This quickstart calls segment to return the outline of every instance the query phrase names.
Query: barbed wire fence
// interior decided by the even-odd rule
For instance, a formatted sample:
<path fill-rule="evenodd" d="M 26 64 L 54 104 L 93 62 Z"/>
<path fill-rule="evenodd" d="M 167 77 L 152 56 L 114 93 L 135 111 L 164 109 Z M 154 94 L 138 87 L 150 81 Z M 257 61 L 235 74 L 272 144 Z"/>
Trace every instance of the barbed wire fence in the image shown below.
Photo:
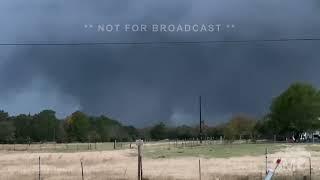
<path fill-rule="evenodd" d="M 242 167 L 239 167 L 235 175 L 225 172 L 216 172 L 215 167 L 210 164 L 206 158 L 200 158 L 202 163 L 191 162 L 197 170 L 199 167 L 199 178 L 206 179 L 211 179 L 213 178 L 222 180 L 230 178 L 243 179 L 264 179 L 266 168 L 274 163 L 278 157 L 271 153 L 267 154 L 267 159 L 261 158 L 261 163 L 258 165 L 260 170 L 251 171 L 247 173 L 248 175 L 241 174 Z M 73 143 L 65 144 L 47 143 L 45 144 L 38 143 L 34 144 L 1 144 L 1 150 L 8 151 L 38 151 L 49 152 L 53 150 L 59 151 L 61 147 L 63 152 L 64 150 L 73 151 L 86 151 L 107 150 L 112 149 L 112 143 L 97 143 L 93 144 L 81 143 Z M 284 157 L 285 161 L 280 165 L 281 173 L 277 174 L 274 179 L 282 180 L 283 179 L 310 179 L 319 175 L 313 167 L 313 164 L 320 164 L 319 160 L 314 161 L 311 155 L 310 156 L 290 157 L 291 156 Z M 193 148 L 198 146 L 208 146 L 221 144 L 221 140 L 214 140 L 210 139 L 206 141 L 201 145 L 197 139 L 185 139 L 181 140 L 177 140 L 165 142 L 160 142 L 164 145 L 158 148 L 168 149 L 179 148 Z M 46 161 L 48 159 L 39 157 L 38 162 L 38 173 L 36 173 L 37 179 L 46 179 L 46 176 L 52 176 L 60 172 L 60 170 L 54 169 L 42 168 L 47 166 Z M 167 173 L 166 172 L 171 163 L 170 158 L 167 158 L 167 163 L 157 175 L 149 175 L 147 171 L 144 171 L 144 178 L 154 179 L 165 177 Z M 132 145 L 132 142 L 119 142 L 115 144 L 116 150 L 125 149 L 137 148 L 135 144 Z M 121 169 L 119 178 L 128 179 L 134 179 L 127 174 L 127 170 L 131 168 L 127 165 Z M 81 166 L 81 174 L 81 179 L 84 180 L 85 178 L 84 174 L 85 170 L 85 162 L 80 158 Z M 255 170 L 256 162 L 252 161 L 248 161 L 246 165 Z M 70 170 L 65 170 L 64 172 L 75 177 L 78 177 Z M 238 162 L 228 158 L 229 164 L 237 164 Z M 158 144 L 151 142 L 144 142 L 148 145 L 153 146 Z M 224 164 L 226 169 L 228 169 L 228 164 Z M 228 143 L 222 143 L 222 145 L 228 145 Z M 267 166 L 265 168 L 265 161 Z M 152 168 L 151 166 L 146 169 Z"/>

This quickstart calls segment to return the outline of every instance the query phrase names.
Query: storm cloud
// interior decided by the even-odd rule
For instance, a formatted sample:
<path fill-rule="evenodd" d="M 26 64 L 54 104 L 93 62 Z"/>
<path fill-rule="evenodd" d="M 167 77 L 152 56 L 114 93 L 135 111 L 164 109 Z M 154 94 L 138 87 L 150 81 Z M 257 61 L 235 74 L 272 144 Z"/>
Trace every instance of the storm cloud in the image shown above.
<path fill-rule="evenodd" d="M 289 41 L 280 42 L 189 44 L 115 45 L 81 46 L 0 46 L 0 107 L 12 113 L 34 113 L 45 108 L 52 108 L 62 117 L 76 110 L 81 110 L 94 115 L 105 114 L 127 124 L 146 126 L 158 121 L 164 121 L 175 124 L 194 123 L 198 116 L 198 95 L 204 96 L 204 119 L 212 124 L 226 120 L 233 114 L 244 113 L 260 116 L 267 112 L 272 99 L 282 91 L 291 83 L 297 81 L 306 81 L 320 86 L 319 70 L 320 42 L 314 41 Z M 0 28 L 0 43 L 49 42 L 110 42 L 189 41 L 228 40 L 296 38 L 320 38 L 320 24 L 320 4 L 316 1 L 254 1 L 247 0 L 211 1 L 176 0 L 154 1 L 147 0 L 131 1 L 102 1 L 98 2 L 86 1 L 34 1 L 22 2 L 13 0 L 0 2 L 0 23 L 5 26 Z M 235 28 L 231 30 L 224 29 L 220 32 L 207 33 L 113 32 L 99 32 L 84 28 L 84 24 L 234 24 Z"/>

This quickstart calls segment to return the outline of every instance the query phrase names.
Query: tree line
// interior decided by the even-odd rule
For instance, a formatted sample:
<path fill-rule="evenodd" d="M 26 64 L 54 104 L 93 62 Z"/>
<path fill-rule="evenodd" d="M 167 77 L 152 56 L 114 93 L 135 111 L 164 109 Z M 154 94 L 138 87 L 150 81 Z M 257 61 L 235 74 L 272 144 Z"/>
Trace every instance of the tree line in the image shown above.
<path fill-rule="evenodd" d="M 78 111 L 63 119 L 58 119 L 54 110 L 43 110 L 37 114 L 31 115 L 22 114 L 14 116 L 10 116 L 6 111 L 0 111 L 0 143 L 21 143 L 44 142 L 106 142 L 115 140 L 120 141 L 133 141 L 138 138 L 151 140 L 174 139 L 184 139 L 199 138 L 199 127 L 195 126 L 185 125 L 173 127 L 161 122 L 151 127 L 139 128 L 124 125 L 117 121 L 105 116 L 90 116 L 82 112 Z M 239 114 L 232 117 L 229 121 L 213 126 L 204 126 L 204 137 L 217 138 L 222 137 L 227 140 L 246 139 L 256 140 L 257 139 L 272 139 L 275 135 L 279 138 L 295 137 L 296 140 L 303 132 L 312 132 L 320 128 L 320 91 L 310 84 L 304 83 L 293 83 L 289 88 L 273 99 L 268 113 L 264 117 L 257 118 L 244 114 Z"/>
<path fill-rule="evenodd" d="M 311 134 L 320 129 L 320 92 L 316 87 L 311 84 L 298 82 L 292 84 L 284 91 L 279 95 L 272 99 L 272 102 L 267 113 L 262 117 L 253 117 L 249 115 L 243 114 L 234 115 L 228 122 L 219 124 L 219 125 L 209 127 L 207 126 L 204 127 L 204 137 L 212 137 L 219 138 L 220 136 L 228 140 L 248 139 L 253 140 L 261 139 L 284 140 L 290 140 L 299 141 L 302 134 L 307 133 Z M 194 127 L 182 126 L 174 128 L 168 128 L 165 124 L 161 123 L 151 128 L 150 133 L 151 137 L 156 139 L 171 138 L 183 138 L 198 137 L 199 127 Z"/>
<path fill-rule="evenodd" d="M 89 116 L 82 112 L 76 111 L 66 118 L 60 121 L 56 116 L 54 110 L 44 110 L 39 113 L 34 115 L 28 115 L 22 114 L 15 116 L 9 116 L 9 114 L 3 111 L 0 111 L 0 141 L 3 143 L 11 143 L 15 142 L 20 143 L 43 142 L 53 141 L 58 142 L 85 142 L 89 141 L 94 142 L 101 142 L 112 141 L 116 139 L 123 141 L 130 141 L 138 137 L 138 130 L 132 126 L 125 126 L 120 123 L 105 116 Z"/>

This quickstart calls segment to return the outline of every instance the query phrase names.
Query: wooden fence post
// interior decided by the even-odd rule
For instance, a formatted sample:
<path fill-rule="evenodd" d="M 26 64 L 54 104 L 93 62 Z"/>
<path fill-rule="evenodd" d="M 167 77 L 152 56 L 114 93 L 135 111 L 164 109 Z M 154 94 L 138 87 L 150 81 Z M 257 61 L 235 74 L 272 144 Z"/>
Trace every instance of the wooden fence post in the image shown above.
<path fill-rule="evenodd" d="M 311 156 L 309 156 L 309 170 L 310 176 L 310 180 L 312 179 L 312 167 L 311 160 Z"/>
<path fill-rule="evenodd" d="M 268 173 L 268 150 L 266 146 L 265 151 L 265 171 L 267 175 Z"/>
<path fill-rule="evenodd" d="M 81 164 L 81 170 L 82 180 L 84 180 L 84 175 L 83 168 L 83 164 L 82 160 L 80 160 Z"/>
<path fill-rule="evenodd" d="M 199 157 L 199 180 L 201 180 L 201 162 Z"/>
<path fill-rule="evenodd" d="M 41 162 L 40 164 L 41 160 L 39 155 L 38 168 L 39 168 L 38 171 L 38 180 L 41 180 Z"/>
<path fill-rule="evenodd" d="M 142 180 L 143 179 L 142 164 L 142 150 L 143 140 L 137 140 L 136 143 L 138 147 L 138 180 Z"/>

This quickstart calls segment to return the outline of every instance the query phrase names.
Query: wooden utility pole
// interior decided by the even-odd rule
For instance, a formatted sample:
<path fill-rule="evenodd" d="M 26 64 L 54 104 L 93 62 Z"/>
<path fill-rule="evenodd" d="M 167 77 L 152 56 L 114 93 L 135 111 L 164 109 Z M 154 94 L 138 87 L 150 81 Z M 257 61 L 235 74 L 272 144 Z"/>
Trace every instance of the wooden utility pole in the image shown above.
<path fill-rule="evenodd" d="M 53 142 L 56 142 L 56 130 L 54 126 L 53 133 Z"/>
<path fill-rule="evenodd" d="M 199 136 L 200 144 L 202 144 L 202 138 L 203 134 L 202 125 L 203 121 L 202 123 L 202 107 L 201 100 L 201 96 L 199 96 L 199 129 L 200 127 Z"/>
<path fill-rule="evenodd" d="M 143 178 L 142 165 L 142 152 L 143 140 L 137 140 L 136 142 L 138 149 L 138 180 L 142 180 L 143 179 L 142 176 Z"/>

